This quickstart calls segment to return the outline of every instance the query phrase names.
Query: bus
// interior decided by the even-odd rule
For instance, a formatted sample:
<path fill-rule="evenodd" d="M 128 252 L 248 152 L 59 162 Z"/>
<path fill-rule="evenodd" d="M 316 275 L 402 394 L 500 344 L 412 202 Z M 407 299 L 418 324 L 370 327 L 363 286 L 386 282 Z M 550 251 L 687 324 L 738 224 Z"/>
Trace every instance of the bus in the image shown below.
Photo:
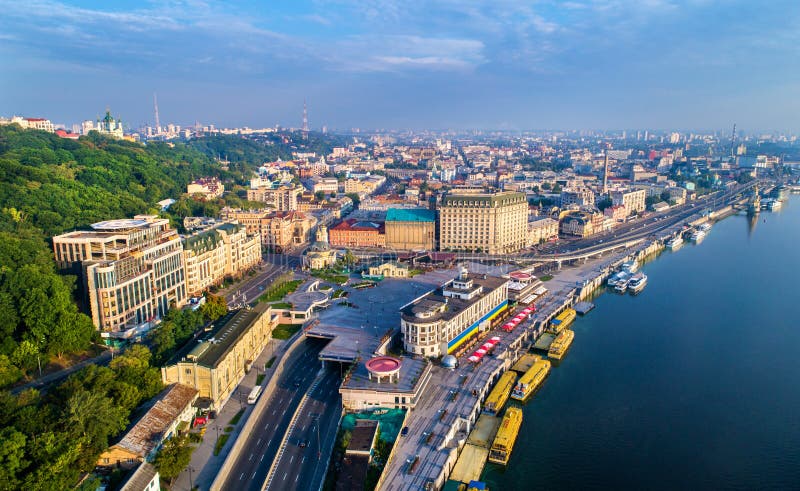
<path fill-rule="evenodd" d="M 260 385 L 253 388 L 248 396 L 248 404 L 254 404 L 257 402 L 258 398 L 261 393 L 263 388 Z"/>

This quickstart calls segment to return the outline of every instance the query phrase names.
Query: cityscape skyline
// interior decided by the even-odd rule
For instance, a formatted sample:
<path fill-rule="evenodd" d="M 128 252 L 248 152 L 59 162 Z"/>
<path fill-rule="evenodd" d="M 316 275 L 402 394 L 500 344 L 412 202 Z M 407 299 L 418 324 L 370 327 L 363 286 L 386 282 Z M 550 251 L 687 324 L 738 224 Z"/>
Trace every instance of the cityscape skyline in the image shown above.
<path fill-rule="evenodd" d="M 539 128 L 729 128 L 734 121 L 747 131 L 798 131 L 796 88 L 796 38 L 800 7 L 787 1 L 763 5 L 735 2 L 720 5 L 704 1 L 592 2 L 542 2 L 524 5 L 513 2 L 429 2 L 402 9 L 397 2 L 385 1 L 362 6 L 359 2 L 303 2 L 265 7 L 249 1 L 223 8 L 202 2 L 116 3 L 111 8 L 95 1 L 67 2 L 39 1 L 22 4 L 4 1 L 0 50 L 9 69 L 0 80 L 0 107 L 3 113 L 45 117 L 67 123 L 91 118 L 107 106 L 131 125 L 153 124 L 153 92 L 158 93 L 162 121 L 214 123 L 218 126 L 301 126 L 302 100 L 308 100 L 310 128 L 348 128 L 529 130 Z"/>

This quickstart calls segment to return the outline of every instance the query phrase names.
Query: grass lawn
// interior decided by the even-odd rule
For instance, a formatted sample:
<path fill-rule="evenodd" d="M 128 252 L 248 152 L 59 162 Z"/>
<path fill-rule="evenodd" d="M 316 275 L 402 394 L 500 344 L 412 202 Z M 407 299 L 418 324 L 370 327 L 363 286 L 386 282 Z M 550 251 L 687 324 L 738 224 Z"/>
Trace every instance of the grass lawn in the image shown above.
<path fill-rule="evenodd" d="M 270 359 L 265 365 L 265 369 L 267 369 L 271 368 L 274 363 L 276 359 L 276 357 L 274 356 L 270 358 Z"/>
<path fill-rule="evenodd" d="M 347 293 L 345 290 L 341 289 L 337 289 L 333 294 L 332 297 L 335 298 L 339 298 L 347 295 Z"/>
<path fill-rule="evenodd" d="M 229 424 L 232 425 L 236 425 L 239 421 L 244 413 L 244 409 L 242 409 L 230 420 Z"/>
<path fill-rule="evenodd" d="M 543 282 L 551 280 L 554 277 L 551 275 L 544 275 L 539 277 L 539 279 Z"/>
<path fill-rule="evenodd" d="M 265 377 L 265 374 L 258 374 L 257 377 L 256 385 L 261 385 Z"/>
<path fill-rule="evenodd" d="M 227 433 L 220 435 L 220 436 L 215 445 L 213 455 L 218 455 L 230 436 L 228 433 Z"/>
<path fill-rule="evenodd" d="M 272 331 L 272 338 L 277 339 L 285 340 L 290 338 L 294 334 L 299 331 L 301 325 L 280 324 Z"/>
<path fill-rule="evenodd" d="M 312 277 L 313 276 L 332 283 L 340 284 L 344 283 L 349 279 L 348 275 L 329 270 L 315 270 L 311 272 Z"/>
<path fill-rule="evenodd" d="M 259 301 L 266 302 L 273 302 L 282 300 L 284 296 L 296 290 L 303 281 L 301 280 L 291 280 L 278 285 L 271 286 L 259 297 Z"/>
<path fill-rule="evenodd" d="M 290 309 L 294 306 L 291 303 L 287 302 L 276 302 L 278 303 L 273 303 L 272 302 L 271 307 L 275 309 Z"/>

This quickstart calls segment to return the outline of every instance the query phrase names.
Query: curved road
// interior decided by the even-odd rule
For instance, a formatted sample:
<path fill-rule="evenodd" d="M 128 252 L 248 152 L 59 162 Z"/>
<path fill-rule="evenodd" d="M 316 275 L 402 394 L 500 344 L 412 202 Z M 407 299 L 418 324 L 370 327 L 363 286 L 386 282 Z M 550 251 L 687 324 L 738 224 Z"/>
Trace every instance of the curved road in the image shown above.
<path fill-rule="evenodd" d="M 238 436 L 246 439 L 244 446 L 220 489 L 243 491 L 247 490 L 260 491 L 285 434 L 292 417 L 302 398 L 313 382 L 322 366 L 318 356 L 327 340 L 306 339 L 303 346 L 297 348 L 284 363 L 284 368 L 272 394 L 265 394 L 261 397 L 270 397 L 270 401 L 260 414 L 252 414 L 250 418 L 258 418 L 251 434 Z"/>

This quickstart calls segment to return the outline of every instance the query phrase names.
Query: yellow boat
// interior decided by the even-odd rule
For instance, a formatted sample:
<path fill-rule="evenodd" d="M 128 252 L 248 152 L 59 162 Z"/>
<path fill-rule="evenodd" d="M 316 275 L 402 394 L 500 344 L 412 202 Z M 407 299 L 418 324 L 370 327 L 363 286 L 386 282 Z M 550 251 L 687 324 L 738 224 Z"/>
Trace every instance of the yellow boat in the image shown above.
<path fill-rule="evenodd" d="M 512 371 L 506 371 L 500 378 L 487 398 L 483 410 L 484 412 L 492 415 L 496 415 L 500 412 L 507 401 L 510 394 L 516 383 L 517 375 Z"/>
<path fill-rule="evenodd" d="M 522 410 L 515 407 L 509 407 L 501 423 L 499 430 L 490 449 L 488 460 L 491 462 L 502 465 L 507 465 L 522 422 Z"/>
<path fill-rule="evenodd" d="M 570 346 L 574 338 L 574 332 L 568 329 L 566 329 L 557 336 L 552 343 L 548 351 L 548 357 L 553 358 L 557 360 L 561 360 Z"/>
<path fill-rule="evenodd" d="M 527 399 L 543 381 L 549 373 L 551 366 L 551 361 L 539 358 L 533 365 L 518 381 L 511 395 L 513 399 L 523 401 Z"/>
<path fill-rule="evenodd" d="M 558 334 L 567 327 L 575 320 L 576 316 L 576 312 L 573 308 L 568 308 L 562 312 L 552 320 L 550 325 L 550 329 L 553 333 Z"/>

